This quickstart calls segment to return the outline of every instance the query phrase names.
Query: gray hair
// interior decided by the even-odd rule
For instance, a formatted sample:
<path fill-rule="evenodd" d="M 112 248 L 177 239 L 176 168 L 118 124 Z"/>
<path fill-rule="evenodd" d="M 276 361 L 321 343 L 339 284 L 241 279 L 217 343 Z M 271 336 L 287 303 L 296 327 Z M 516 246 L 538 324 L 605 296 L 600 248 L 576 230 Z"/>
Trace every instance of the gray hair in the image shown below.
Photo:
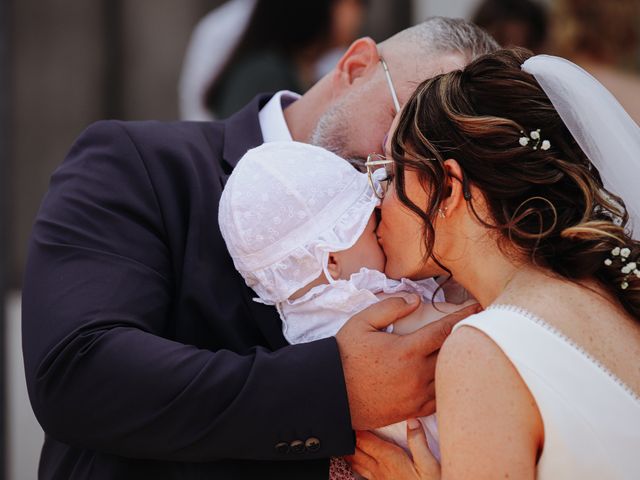
<path fill-rule="evenodd" d="M 501 48 L 499 44 L 486 32 L 476 25 L 466 20 L 442 17 L 432 17 L 423 22 L 404 30 L 391 37 L 383 43 L 400 43 L 404 45 L 409 45 L 423 53 L 432 53 L 436 54 L 457 53 L 462 54 L 468 63 L 485 54 L 491 53 Z"/>

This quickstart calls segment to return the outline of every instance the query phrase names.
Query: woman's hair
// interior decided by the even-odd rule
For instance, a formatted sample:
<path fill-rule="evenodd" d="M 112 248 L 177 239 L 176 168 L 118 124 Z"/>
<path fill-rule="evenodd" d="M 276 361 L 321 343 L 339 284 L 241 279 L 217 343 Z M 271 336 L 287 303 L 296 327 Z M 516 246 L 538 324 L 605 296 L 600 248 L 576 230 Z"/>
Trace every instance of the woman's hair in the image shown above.
<path fill-rule="evenodd" d="M 633 240 L 625 230 L 628 217 L 623 200 L 604 188 L 598 172 L 576 143 L 546 95 L 533 76 L 523 71 L 520 66 L 532 53 L 523 49 L 508 49 L 480 57 L 462 70 L 440 75 L 421 84 L 405 106 L 390 145 L 396 165 L 395 185 L 400 201 L 423 220 L 426 259 L 431 258 L 442 267 L 433 254 L 435 233 L 432 222 L 441 203 L 447 197 L 444 161 L 451 158 L 458 162 L 463 173 L 462 184 L 468 206 L 480 222 L 498 233 L 499 244 L 504 253 L 528 259 L 534 264 L 545 267 L 570 280 L 596 279 L 622 302 L 627 311 L 636 317 L 640 317 L 640 278 L 621 272 L 621 257 L 610 255 L 615 247 L 630 248 L 629 262 L 640 258 L 640 243 Z M 426 205 L 416 205 L 405 195 L 405 169 L 415 171 L 429 198 Z M 486 203 L 489 219 L 480 217 L 470 193 L 471 184 L 480 191 Z M 540 141 L 533 139 L 524 147 L 519 141 L 539 129 Z M 541 148 L 543 139 L 551 142 L 548 150 Z M 611 265 L 604 264 L 607 258 L 614 260 Z"/>

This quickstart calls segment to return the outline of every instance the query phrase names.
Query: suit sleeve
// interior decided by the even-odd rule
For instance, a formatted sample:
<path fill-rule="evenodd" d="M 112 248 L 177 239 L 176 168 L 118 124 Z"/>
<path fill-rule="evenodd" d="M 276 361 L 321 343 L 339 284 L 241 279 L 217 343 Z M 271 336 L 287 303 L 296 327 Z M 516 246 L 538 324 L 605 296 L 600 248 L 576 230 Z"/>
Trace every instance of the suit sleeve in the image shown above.
<path fill-rule="evenodd" d="M 23 347 L 28 388 L 33 408 L 46 433 L 68 445 L 130 457 L 192 462 L 211 461 L 226 458 L 265 460 L 316 458 L 347 454 L 354 448 L 344 379 L 335 338 L 271 351 L 257 347 L 244 356 L 226 350 L 210 351 L 171 341 L 171 326 L 190 318 L 173 318 L 174 284 L 171 273 L 171 256 L 156 196 L 144 164 L 122 124 L 102 121 L 83 133 L 60 168 L 54 174 L 33 229 L 23 289 Z M 275 451 L 279 442 L 311 437 L 319 439 L 321 448 L 292 457 Z"/>

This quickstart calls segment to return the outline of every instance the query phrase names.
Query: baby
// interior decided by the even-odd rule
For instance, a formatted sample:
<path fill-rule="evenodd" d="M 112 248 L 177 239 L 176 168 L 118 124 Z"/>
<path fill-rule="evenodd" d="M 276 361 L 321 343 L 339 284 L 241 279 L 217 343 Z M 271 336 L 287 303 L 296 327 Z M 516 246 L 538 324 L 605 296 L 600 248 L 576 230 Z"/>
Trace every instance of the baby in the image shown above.
<path fill-rule="evenodd" d="M 308 342 L 335 335 L 348 319 L 360 311 L 388 296 L 418 294 L 424 302 L 415 312 L 392 325 L 389 330 L 401 334 L 410 332 L 462 307 L 444 302 L 444 296 L 434 279 L 417 281 L 388 279 L 383 273 L 386 259 L 377 239 L 375 210 L 379 202 L 365 174 L 358 172 L 343 159 L 321 148 L 297 142 L 272 142 L 248 151 L 230 176 L 221 197 L 219 211 L 219 226 L 235 266 L 246 282 L 259 296 L 255 301 L 275 306 L 281 318 L 284 337 L 292 344 Z M 402 422 L 379 429 L 375 433 L 407 449 L 406 423 Z M 421 418 L 431 451 L 439 458 L 435 416 Z"/>

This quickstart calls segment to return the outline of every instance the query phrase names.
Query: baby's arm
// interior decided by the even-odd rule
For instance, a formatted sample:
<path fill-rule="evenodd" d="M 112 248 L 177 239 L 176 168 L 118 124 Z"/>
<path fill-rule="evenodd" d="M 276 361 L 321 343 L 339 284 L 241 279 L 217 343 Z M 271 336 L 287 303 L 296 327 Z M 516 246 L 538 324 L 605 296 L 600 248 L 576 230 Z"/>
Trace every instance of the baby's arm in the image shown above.
<path fill-rule="evenodd" d="M 474 300 L 469 300 L 461 304 L 455 304 L 446 302 L 428 303 L 422 302 L 420 306 L 413 312 L 407 316 L 397 321 L 393 325 L 393 332 L 402 335 L 408 334 L 451 313 L 455 312 L 468 306 L 478 302 Z"/>

